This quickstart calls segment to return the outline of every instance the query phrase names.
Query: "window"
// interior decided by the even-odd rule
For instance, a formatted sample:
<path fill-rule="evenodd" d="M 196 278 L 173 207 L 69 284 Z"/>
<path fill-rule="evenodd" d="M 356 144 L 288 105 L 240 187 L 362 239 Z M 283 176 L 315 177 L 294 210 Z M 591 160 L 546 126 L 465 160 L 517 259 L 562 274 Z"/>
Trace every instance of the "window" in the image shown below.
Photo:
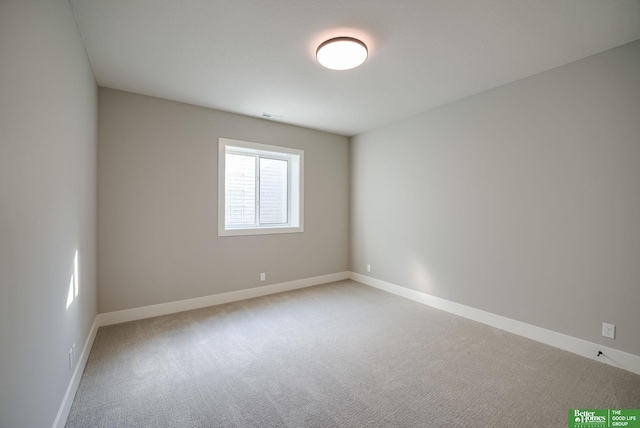
<path fill-rule="evenodd" d="M 301 150 L 228 139 L 219 137 L 218 210 L 219 215 L 218 226 L 218 236 L 224 236 L 303 232 L 303 174 L 304 152 Z"/>

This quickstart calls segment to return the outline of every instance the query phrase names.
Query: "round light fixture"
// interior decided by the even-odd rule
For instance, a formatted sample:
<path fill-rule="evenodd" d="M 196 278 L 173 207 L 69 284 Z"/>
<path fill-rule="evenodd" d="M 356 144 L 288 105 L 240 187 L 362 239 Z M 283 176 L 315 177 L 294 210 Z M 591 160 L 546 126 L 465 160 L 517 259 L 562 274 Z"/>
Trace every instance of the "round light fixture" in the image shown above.
<path fill-rule="evenodd" d="M 359 66 L 367 59 L 368 53 L 366 45 L 361 41 L 357 39 L 349 37 L 336 37 L 323 42 L 318 48 L 316 52 L 316 56 L 319 63 L 325 67 L 334 70 L 348 70 Z"/>

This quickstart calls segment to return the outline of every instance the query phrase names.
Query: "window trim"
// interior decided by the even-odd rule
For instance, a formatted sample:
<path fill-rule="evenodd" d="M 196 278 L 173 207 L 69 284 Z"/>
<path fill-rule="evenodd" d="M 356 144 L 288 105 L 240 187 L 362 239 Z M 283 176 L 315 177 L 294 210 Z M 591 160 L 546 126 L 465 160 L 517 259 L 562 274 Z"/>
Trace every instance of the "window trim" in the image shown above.
<path fill-rule="evenodd" d="M 304 232 L 304 150 L 244 141 L 220 137 L 218 143 L 218 236 L 233 236 L 296 233 Z M 225 179 L 227 146 L 237 148 L 239 152 L 252 153 L 267 158 L 273 157 L 277 159 L 292 159 L 292 156 L 298 156 L 298 161 L 294 163 L 290 162 L 288 169 L 289 181 L 288 194 L 289 225 L 269 225 L 226 228 L 225 223 L 226 210 L 225 191 Z M 294 180 L 294 175 L 298 175 L 298 180 Z"/>

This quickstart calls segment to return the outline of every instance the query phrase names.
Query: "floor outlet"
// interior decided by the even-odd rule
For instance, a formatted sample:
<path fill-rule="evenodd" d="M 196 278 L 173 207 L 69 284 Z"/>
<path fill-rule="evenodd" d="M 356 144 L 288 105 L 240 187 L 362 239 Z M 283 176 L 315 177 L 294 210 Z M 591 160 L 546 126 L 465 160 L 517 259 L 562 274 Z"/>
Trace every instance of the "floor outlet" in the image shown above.
<path fill-rule="evenodd" d="M 606 323 L 602 323 L 602 336 L 607 337 L 613 339 L 615 339 L 615 325 Z"/>

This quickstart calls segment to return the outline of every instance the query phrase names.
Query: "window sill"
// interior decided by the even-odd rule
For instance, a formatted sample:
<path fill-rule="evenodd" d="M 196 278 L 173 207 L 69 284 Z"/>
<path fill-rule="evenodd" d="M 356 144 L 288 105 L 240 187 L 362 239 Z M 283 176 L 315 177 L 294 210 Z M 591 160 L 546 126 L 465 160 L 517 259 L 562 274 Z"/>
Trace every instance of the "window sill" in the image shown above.
<path fill-rule="evenodd" d="M 270 234 L 278 234 L 303 233 L 303 227 L 265 227 L 261 228 L 241 229 L 226 229 L 218 231 L 218 237 L 233 236 L 261 235 Z"/>

